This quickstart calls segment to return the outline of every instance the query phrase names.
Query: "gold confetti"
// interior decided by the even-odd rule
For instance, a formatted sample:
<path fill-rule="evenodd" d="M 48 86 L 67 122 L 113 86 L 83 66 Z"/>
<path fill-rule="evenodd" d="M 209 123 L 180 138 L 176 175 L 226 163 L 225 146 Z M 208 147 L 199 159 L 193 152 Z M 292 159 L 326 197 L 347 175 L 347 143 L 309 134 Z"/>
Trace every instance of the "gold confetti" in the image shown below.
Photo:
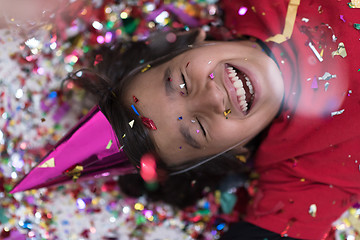
<path fill-rule="evenodd" d="M 265 40 L 267 42 L 272 41 L 279 44 L 291 38 L 294 26 L 297 13 L 298 7 L 300 4 L 300 0 L 290 0 L 288 7 L 286 16 L 285 20 L 285 24 L 284 29 L 282 34 L 278 34 L 269 38 Z"/>
<path fill-rule="evenodd" d="M 151 65 L 149 64 L 140 71 L 143 73 L 152 67 L 151 66 Z"/>
<path fill-rule="evenodd" d="M 225 117 L 229 114 L 231 113 L 231 109 L 228 109 L 223 112 L 223 113 Z"/>
<path fill-rule="evenodd" d="M 360 0 L 351 0 L 351 3 L 349 4 L 351 8 L 360 8 Z"/>
<path fill-rule="evenodd" d="M 317 208 L 316 204 L 311 204 L 309 208 L 309 214 L 313 217 L 315 218 L 316 216 L 317 210 Z"/>
<path fill-rule="evenodd" d="M 76 181 L 79 177 L 80 177 L 81 173 L 84 169 L 83 166 L 79 165 L 77 165 L 70 170 L 66 170 L 65 173 L 67 176 L 72 177 L 72 179 L 75 183 Z"/>
<path fill-rule="evenodd" d="M 244 163 L 248 162 L 247 161 L 246 157 L 243 155 L 236 155 L 236 158 L 240 161 Z"/>
<path fill-rule="evenodd" d="M 54 158 L 52 158 L 48 160 L 42 164 L 37 167 L 39 168 L 51 168 L 55 167 L 55 163 Z"/>
<path fill-rule="evenodd" d="M 332 58 L 333 57 L 337 55 L 339 55 L 344 58 L 347 56 L 347 53 L 343 42 L 340 42 L 338 46 L 338 49 L 332 52 L 331 56 L 332 54 Z"/>

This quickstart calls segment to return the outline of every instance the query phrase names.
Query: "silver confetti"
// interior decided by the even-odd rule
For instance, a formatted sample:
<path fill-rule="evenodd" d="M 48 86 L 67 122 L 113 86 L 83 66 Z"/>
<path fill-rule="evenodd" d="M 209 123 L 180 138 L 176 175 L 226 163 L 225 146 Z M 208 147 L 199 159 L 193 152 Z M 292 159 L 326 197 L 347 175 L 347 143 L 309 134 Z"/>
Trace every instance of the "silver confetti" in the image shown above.
<path fill-rule="evenodd" d="M 332 117 L 338 115 L 342 114 L 345 110 L 346 109 L 342 109 L 342 110 L 331 112 L 331 115 Z"/>

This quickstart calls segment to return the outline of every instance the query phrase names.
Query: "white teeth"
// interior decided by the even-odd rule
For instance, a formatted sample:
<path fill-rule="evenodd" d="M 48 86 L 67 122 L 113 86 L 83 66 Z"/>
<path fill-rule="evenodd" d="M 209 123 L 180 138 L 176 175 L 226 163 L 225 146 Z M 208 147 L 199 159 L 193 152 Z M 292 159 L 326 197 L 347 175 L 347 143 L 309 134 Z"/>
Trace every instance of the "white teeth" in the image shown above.
<path fill-rule="evenodd" d="M 246 92 L 244 88 L 243 83 L 239 77 L 238 78 L 237 73 L 232 66 L 227 68 L 228 72 L 228 75 L 232 82 L 236 90 L 236 94 L 238 97 L 239 104 L 242 111 L 246 112 L 248 109 L 248 104 L 246 101 Z M 252 83 L 251 85 L 250 79 L 246 76 L 244 76 L 245 80 L 246 80 L 246 84 L 248 87 L 250 94 L 252 94 L 254 93 Z"/>
<path fill-rule="evenodd" d="M 231 72 L 229 75 L 230 78 L 234 78 L 236 75 L 236 73 L 235 72 Z"/>
<path fill-rule="evenodd" d="M 238 89 L 238 88 L 242 88 L 243 86 L 243 85 L 242 81 L 238 81 L 239 79 L 238 77 L 237 80 L 233 82 L 234 87 Z"/>

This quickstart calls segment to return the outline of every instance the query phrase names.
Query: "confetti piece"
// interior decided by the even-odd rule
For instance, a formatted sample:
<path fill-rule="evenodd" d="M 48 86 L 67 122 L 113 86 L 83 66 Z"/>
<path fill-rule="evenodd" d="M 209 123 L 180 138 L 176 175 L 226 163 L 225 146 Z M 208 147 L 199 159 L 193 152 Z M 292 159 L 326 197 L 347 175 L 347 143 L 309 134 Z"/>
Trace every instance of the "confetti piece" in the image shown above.
<path fill-rule="evenodd" d="M 136 104 L 139 100 L 134 96 L 133 95 L 133 99 Z"/>
<path fill-rule="evenodd" d="M 346 22 L 344 18 L 344 15 L 340 15 L 340 19 L 344 22 Z"/>
<path fill-rule="evenodd" d="M 284 29 L 282 34 L 278 34 L 269 38 L 264 41 L 268 42 L 271 41 L 279 44 L 291 38 L 294 26 L 297 13 L 298 7 L 300 3 L 300 0 L 290 0 L 290 3 L 289 1 L 287 12 L 285 20 L 285 24 Z"/>
<path fill-rule="evenodd" d="M 309 208 L 309 214 L 313 217 L 315 218 L 316 216 L 317 210 L 317 208 L 316 204 L 311 204 Z"/>
<path fill-rule="evenodd" d="M 329 80 L 333 78 L 336 78 L 336 75 L 333 75 L 328 72 L 325 72 L 323 76 L 318 78 L 320 79 L 318 80 Z"/>
<path fill-rule="evenodd" d="M 199 131 L 201 130 L 196 130 L 197 133 L 201 132 Z"/>
<path fill-rule="evenodd" d="M 142 122 L 145 126 L 146 127 L 151 130 L 157 130 L 157 128 L 154 122 L 150 119 L 145 117 L 141 117 Z"/>
<path fill-rule="evenodd" d="M 141 73 L 143 73 L 150 69 L 151 67 L 151 65 L 149 64 L 141 70 Z"/>
<path fill-rule="evenodd" d="M 231 109 L 228 109 L 223 112 L 223 113 L 225 117 L 229 114 L 231 113 Z"/>
<path fill-rule="evenodd" d="M 154 182 L 157 180 L 156 165 L 156 161 L 155 157 L 151 154 L 146 154 L 142 156 L 140 162 L 140 174 L 142 178 L 143 178 L 145 182 Z"/>
<path fill-rule="evenodd" d="M 51 168 L 55 167 L 55 163 L 54 158 L 52 158 L 48 160 L 42 164 L 37 167 L 39 168 Z"/>
<path fill-rule="evenodd" d="M 331 83 L 327 82 L 324 84 L 325 91 L 327 91 L 330 84 Z"/>
<path fill-rule="evenodd" d="M 208 76 L 212 79 L 214 79 L 214 73 L 212 73 Z"/>
<path fill-rule="evenodd" d="M 182 120 L 184 118 L 181 116 L 177 118 L 179 119 L 177 120 Z"/>
<path fill-rule="evenodd" d="M 240 161 L 244 163 L 248 162 L 247 161 L 246 157 L 242 155 L 236 155 L 236 158 Z"/>
<path fill-rule="evenodd" d="M 65 175 L 70 176 L 68 177 L 72 177 L 72 179 L 75 183 L 77 180 L 81 175 L 81 173 L 83 170 L 84 169 L 83 166 L 79 165 L 76 165 L 76 166 L 70 169 L 65 171 Z"/>
<path fill-rule="evenodd" d="M 309 23 L 309 19 L 307 18 L 302 18 L 302 21 L 307 23 L 308 21 Z"/>
<path fill-rule="evenodd" d="M 320 62 L 324 61 L 323 60 L 323 59 L 319 53 L 311 42 L 310 41 L 308 45 L 315 55 Z"/>
<path fill-rule="evenodd" d="M 112 140 L 110 140 L 107 145 L 106 148 L 106 149 L 110 149 L 112 145 L 113 141 L 112 143 Z"/>
<path fill-rule="evenodd" d="M 352 8 L 360 8 L 360 0 L 351 0 L 351 3 L 349 3 L 349 7 Z"/>
<path fill-rule="evenodd" d="M 103 56 L 101 54 L 97 54 L 95 58 L 94 65 L 95 66 L 101 62 L 103 61 Z"/>
<path fill-rule="evenodd" d="M 192 124 L 193 123 L 197 122 L 195 120 L 191 120 Z"/>
<path fill-rule="evenodd" d="M 360 24 L 356 23 L 354 23 L 354 28 L 358 30 L 360 30 Z"/>
<path fill-rule="evenodd" d="M 331 112 L 331 117 L 342 114 L 345 110 L 346 109 L 342 109 L 342 110 Z"/>
<path fill-rule="evenodd" d="M 134 122 L 134 120 L 133 120 L 129 122 L 130 127 L 133 128 Z"/>
<path fill-rule="evenodd" d="M 131 105 L 131 106 L 135 113 L 139 116 L 140 115 L 136 109 L 134 105 Z"/>
<path fill-rule="evenodd" d="M 238 11 L 238 14 L 242 16 L 245 15 L 248 9 L 245 7 L 240 7 Z"/>
<path fill-rule="evenodd" d="M 332 58 L 333 57 L 337 55 L 339 55 L 344 58 L 347 56 L 347 53 L 343 42 L 340 42 L 338 46 L 338 49 L 332 52 L 331 56 L 332 54 Z"/>
<path fill-rule="evenodd" d="M 181 86 L 179 87 L 183 89 L 184 88 L 186 84 L 185 83 L 183 84 L 178 85 Z"/>
<path fill-rule="evenodd" d="M 318 80 L 316 76 L 314 76 L 311 86 L 312 89 L 318 89 Z"/>

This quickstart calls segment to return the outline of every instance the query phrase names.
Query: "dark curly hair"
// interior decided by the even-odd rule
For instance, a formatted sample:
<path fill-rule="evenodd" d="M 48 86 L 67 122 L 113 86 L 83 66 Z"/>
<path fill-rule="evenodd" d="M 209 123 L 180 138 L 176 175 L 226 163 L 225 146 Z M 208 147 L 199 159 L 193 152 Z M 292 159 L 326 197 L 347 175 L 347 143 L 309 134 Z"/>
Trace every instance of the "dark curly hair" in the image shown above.
<path fill-rule="evenodd" d="M 111 124 L 126 154 L 135 167 L 139 169 L 141 157 L 146 153 L 156 153 L 154 144 L 149 136 L 148 130 L 140 123 L 135 123 L 131 129 L 128 123 L 132 120 L 141 121 L 130 107 L 123 100 L 128 84 L 136 74 L 140 73 L 142 69 L 149 65 L 153 68 L 190 49 L 199 34 L 198 30 L 187 31 L 157 32 L 144 41 L 120 41 L 107 45 L 103 45 L 98 49 L 94 51 L 89 59 L 88 65 L 93 67 L 82 69 L 70 75 L 74 83 L 83 88 L 94 96 L 102 111 Z M 217 187 L 222 178 L 230 172 L 238 172 L 245 173 L 247 168 L 231 154 L 225 153 L 198 167 L 180 174 L 169 176 L 171 170 L 158 158 L 159 173 L 162 178 L 156 190 L 149 190 L 139 174 L 119 176 L 119 183 L 124 193 L 136 197 L 146 193 L 152 200 L 161 200 L 180 207 L 184 207 L 194 203 L 203 193 L 206 186 L 211 190 Z M 170 43 L 166 39 L 166 34 L 176 34 L 176 41 Z M 97 63 L 94 67 L 94 60 Z"/>

